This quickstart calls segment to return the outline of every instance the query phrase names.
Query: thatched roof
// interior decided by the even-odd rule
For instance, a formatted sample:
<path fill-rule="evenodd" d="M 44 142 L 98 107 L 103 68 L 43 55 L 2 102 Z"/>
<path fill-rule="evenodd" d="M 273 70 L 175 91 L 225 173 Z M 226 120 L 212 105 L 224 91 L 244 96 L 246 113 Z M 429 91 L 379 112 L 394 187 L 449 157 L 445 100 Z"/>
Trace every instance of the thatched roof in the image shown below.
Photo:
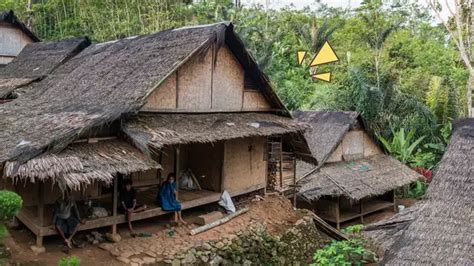
<path fill-rule="evenodd" d="M 24 181 L 32 182 L 50 180 L 54 183 L 57 183 L 63 189 L 67 187 L 72 189 L 76 189 L 94 182 L 100 182 L 111 183 L 114 177 L 117 173 L 126 174 L 160 168 L 159 164 L 149 158 L 131 145 L 123 141 L 115 139 L 115 140 L 100 141 L 96 143 L 83 143 L 71 144 L 64 150 L 56 154 L 43 154 L 23 164 L 16 162 L 7 162 L 4 169 L 4 177 L 13 178 L 15 182 Z"/>
<path fill-rule="evenodd" d="M 415 181 L 420 177 L 420 175 L 395 159 L 385 154 L 380 154 L 354 161 L 346 162 L 328 163 L 324 165 L 317 171 L 312 174 L 302 182 L 299 195 L 309 201 L 316 200 L 323 196 L 344 196 L 352 200 L 359 200 L 366 197 L 383 194 L 384 193 Z"/>
<path fill-rule="evenodd" d="M 289 118 L 267 113 L 214 113 L 210 114 L 159 114 L 141 115 L 127 123 L 124 124 L 122 129 L 136 144 L 144 149 L 149 145 L 156 148 L 160 148 L 166 145 L 170 145 L 188 143 L 208 143 L 231 139 L 241 138 L 255 136 L 267 136 L 279 134 L 296 133 L 302 132 L 306 127 L 306 125 Z"/>
<path fill-rule="evenodd" d="M 33 42 L 39 42 L 40 40 L 34 33 L 30 31 L 30 29 L 18 19 L 12 10 L 8 11 L 6 11 L 0 12 L 0 23 L 7 23 L 21 30 L 28 36 L 32 39 Z"/>
<path fill-rule="evenodd" d="M 308 111 L 294 111 L 293 116 L 299 121 L 304 122 L 309 124 L 312 127 L 306 131 L 304 135 L 307 141 L 312 153 L 316 158 L 320 165 L 324 164 L 342 140 L 344 136 L 349 130 L 353 126 L 357 123 L 357 119 L 360 115 L 356 112 L 330 112 Z"/>
<path fill-rule="evenodd" d="M 401 211 L 388 219 L 364 226 L 363 233 L 366 237 L 370 238 L 373 242 L 385 252 L 390 248 L 393 244 L 403 233 L 407 227 L 408 227 L 418 214 L 420 207 L 422 203 L 419 202 L 414 205 Z"/>
<path fill-rule="evenodd" d="M 234 32 L 232 24 L 220 23 L 210 25 L 172 30 L 168 30 L 154 34 L 123 39 L 114 42 L 92 45 L 70 60 L 60 66 L 43 80 L 30 86 L 22 96 L 9 103 L 0 105 L 0 129 L 0 164 L 9 160 L 19 160 L 23 162 L 48 150 L 54 152 L 60 151 L 91 128 L 109 123 L 120 118 L 124 115 L 137 112 L 145 103 L 146 97 L 180 66 L 193 56 L 204 52 L 214 44 L 226 43 L 246 70 L 251 74 L 273 107 L 281 110 L 287 115 L 285 108 L 271 88 L 267 78 L 259 69 L 252 57 L 246 50 L 242 42 Z"/>
<path fill-rule="evenodd" d="M 83 50 L 86 46 L 90 45 L 90 41 L 86 38 L 77 38 L 73 39 L 55 42 L 40 42 L 28 44 L 25 47 L 15 59 L 4 67 L 0 68 L 0 98 L 6 97 L 14 90 L 29 84 L 34 81 L 40 80 L 50 73 L 59 66 Z"/>
<path fill-rule="evenodd" d="M 474 154 L 474 119 L 466 119 L 457 124 L 447 150 L 441 161 L 438 169 L 425 197 L 425 201 L 421 207 L 416 217 L 389 249 L 382 263 L 391 265 L 410 264 L 465 265 L 474 265 L 474 248 L 472 235 L 474 231 L 474 204 L 472 191 L 474 190 L 474 166 L 473 162 Z"/>

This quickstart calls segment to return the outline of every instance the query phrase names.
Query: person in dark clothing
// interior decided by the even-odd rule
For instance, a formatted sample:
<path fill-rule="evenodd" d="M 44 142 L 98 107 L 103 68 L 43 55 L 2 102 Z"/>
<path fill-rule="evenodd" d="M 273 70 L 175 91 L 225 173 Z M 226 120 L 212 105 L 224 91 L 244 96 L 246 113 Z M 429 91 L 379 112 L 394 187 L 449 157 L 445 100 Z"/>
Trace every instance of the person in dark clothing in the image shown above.
<path fill-rule="evenodd" d="M 73 238 L 77 231 L 79 223 L 85 223 L 81 219 L 77 205 L 74 199 L 70 194 L 71 192 L 70 190 L 66 190 L 65 194 L 55 202 L 53 220 L 53 224 L 59 235 L 63 238 L 65 246 L 68 248 L 72 248 Z"/>
<path fill-rule="evenodd" d="M 132 186 L 132 180 L 130 179 L 126 179 L 124 189 L 120 192 L 120 196 L 121 206 L 123 211 L 126 215 L 128 223 L 129 229 L 134 237 L 135 233 L 131 223 L 131 218 L 133 213 L 137 213 L 138 212 L 143 211 L 148 207 L 145 205 L 138 205 L 137 203 L 136 196 L 136 192 L 134 188 Z"/>

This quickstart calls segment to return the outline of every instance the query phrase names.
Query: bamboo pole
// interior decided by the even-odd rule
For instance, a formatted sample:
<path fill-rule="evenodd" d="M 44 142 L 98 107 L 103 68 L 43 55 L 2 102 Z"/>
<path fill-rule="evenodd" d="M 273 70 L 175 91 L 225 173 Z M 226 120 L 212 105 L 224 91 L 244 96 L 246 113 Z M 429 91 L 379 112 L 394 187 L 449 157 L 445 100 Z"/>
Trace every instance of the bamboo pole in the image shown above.
<path fill-rule="evenodd" d="M 249 211 L 249 208 L 244 208 L 224 217 L 220 219 L 206 225 L 201 226 L 190 231 L 191 236 L 192 235 L 195 235 L 213 228 L 225 223 L 234 218 L 240 215 Z"/>

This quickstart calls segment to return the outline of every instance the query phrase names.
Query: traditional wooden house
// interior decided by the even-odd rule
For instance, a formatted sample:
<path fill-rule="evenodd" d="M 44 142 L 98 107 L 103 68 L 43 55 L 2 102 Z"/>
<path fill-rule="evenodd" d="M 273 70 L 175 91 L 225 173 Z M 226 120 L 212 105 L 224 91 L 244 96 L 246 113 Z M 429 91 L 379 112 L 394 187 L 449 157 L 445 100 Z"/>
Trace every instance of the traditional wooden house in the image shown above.
<path fill-rule="evenodd" d="M 34 42 L 38 42 L 39 38 L 33 33 L 16 17 L 14 13 L 10 10 L 11 11 L 0 12 L 0 67 L 12 61 L 20 52 L 27 44 Z"/>
<path fill-rule="evenodd" d="M 320 217 L 335 224 L 339 228 L 341 223 L 355 219 L 360 219 L 363 223 L 363 216 L 387 208 L 395 208 L 395 198 L 394 189 L 408 184 L 418 179 L 420 175 L 390 156 L 384 154 L 380 148 L 371 138 L 365 130 L 359 114 L 355 112 L 321 112 L 311 111 L 303 112 L 299 111 L 294 113 L 296 119 L 311 125 L 311 129 L 306 131 L 305 136 L 312 152 L 320 164 L 316 166 L 303 162 L 297 162 L 297 177 L 301 186 L 299 191 L 300 205 L 314 210 Z"/>
<path fill-rule="evenodd" d="M 153 34 L 86 46 L 87 42 L 76 45 L 75 54 L 58 61 L 56 65 L 41 78 L 26 85 L 9 86 L 10 93 L 18 94 L 17 98 L 0 106 L 0 169 L 3 165 L 3 184 L 17 191 L 24 199 L 24 206 L 17 217 L 37 236 L 37 244 L 42 245 L 43 237 L 57 233 L 50 226 L 50 205 L 67 187 L 76 191 L 76 197 L 106 207 L 109 212 L 108 217 L 89 219 L 79 230 L 110 226 L 115 233 L 117 224 L 125 222 L 125 217 L 117 212 L 117 199 L 122 178 L 132 178 L 139 192 L 138 200 L 150 206 L 147 210 L 133 216 L 133 221 L 165 214 L 155 202 L 157 186 L 169 172 L 183 173 L 192 172 L 202 190 L 180 190 L 178 196 L 184 209 L 217 202 L 225 189 L 233 196 L 266 189 L 268 172 L 270 165 L 267 154 L 276 151 L 267 149 L 269 138 L 273 144 L 278 139 L 280 153 L 290 152 L 294 161 L 296 156 L 316 163 L 301 134 L 307 125 L 294 120 L 272 89 L 269 82 L 234 31 L 232 24 L 218 23 L 210 25 L 174 29 Z M 27 46 L 17 59 L 40 56 Z M 43 44 L 47 46 L 59 45 L 60 42 Z M 274 157 L 281 161 L 282 154 Z M 17 65 L 14 60 L 8 67 Z"/>
<path fill-rule="evenodd" d="M 474 119 L 466 119 L 455 122 L 452 136 L 447 150 L 440 163 L 423 201 L 386 220 L 367 226 L 365 233 L 384 249 L 385 253 L 382 265 L 474 265 L 474 251 L 472 239 L 472 233 L 474 229 L 474 218 L 473 214 L 474 206 L 472 198 L 474 171 L 474 165 L 472 161 L 474 157 Z"/>

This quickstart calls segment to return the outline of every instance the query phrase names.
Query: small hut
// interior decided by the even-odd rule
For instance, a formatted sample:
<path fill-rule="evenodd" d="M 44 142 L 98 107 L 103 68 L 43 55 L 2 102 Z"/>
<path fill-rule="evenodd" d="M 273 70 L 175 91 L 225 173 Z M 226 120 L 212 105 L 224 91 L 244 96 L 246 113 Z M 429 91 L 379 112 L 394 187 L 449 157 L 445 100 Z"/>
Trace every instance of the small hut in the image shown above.
<path fill-rule="evenodd" d="M 445 154 L 442 159 L 426 194 L 424 201 L 403 211 L 393 218 L 368 226 L 365 233 L 379 243 L 386 252 L 382 264 L 387 265 L 474 265 L 474 253 L 472 233 L 474 229 L 474 218 L 473 214 L 474 206 L 472 198 L 474 171 L 474 165 L 472 161 L 474 157 L 474 119 L 461 120 L 454 124 L 454 132 Z"/>
<path fill-rule="evenodd" d="M 0 105 L 0 168 L 3 167 L 3 184 L 18 192 L 24 199 L 24 206 L 17 217 L 37 236 L 37 245 L 42 245 L 43 237 L 56 234 L 51 228 L 51 203 L 67 188 L 73 189 L 77 199 L 104 207 L 109 211 L 107 217 L 89 218 L 79 230 L 110 226 L 114 233 L 118 224 L 125 222 L 125 215 L 117 213 L 117 197 L 123 179 L 131 178 L 138 192 L 138 200 L 149 206 L 147 210 L 133 215 L 133 221 L 166 214 L 155 201 L 158 186 L 169 172 L 176 172 L 179 177 L 187 175 L 199 188 L 179 187 L 178 196 L 184 210 L 217 202 L 225 190 L 233 196 L 265 190 L 275 165 L 279 168 L 280 178 L 285 172 L 293 174 L 290 178 L 295 182 L 294 168 L 283 169 L 283 152 L 287 152 L 290 164 L 294 166 L 296 158 L 317 162 L 311 155 L 302 134 L 307 125 L 293 119 L 272 88 L 266 75 L 262 72 L 228 22 L 208 25 L 168 30 L 154 34 L 132 37 L 100 44 L 90 44 L 87 39 L 80 42 L 73 40 L 28 45 L 17 58 L 0 72 L 0 79 L 8 79 L 16 72 L 15 78 L 30 78 L 30 73 L 41 72 L 40 77 L 18 86 L 7 86 L 8 93 L 18 95 L 13 101 Z M 70 44 L 67 49 L 52 50 L 45 47 L 62 47 L 63 42 Z M 45 55 L 44 65 L 38 65 L 35 59 Z M 17 67 L 26 71 L 9 71 Z M 279 148 L 269 149 L 269 143 Z"/>
<path fill-rule="evenodd" d="M 38 37 L 28 29 L 28 27 L 19 20 L 16 16 L 12 10 L 8 11 L 0 12 L 0 67 L 12 61 L 21 51 L 27 44 L 40 41 Z"/>
<path fill-rule="evenodd" d="M 355 219 L 360 219 L 362 223 L 364 216 L 377 211 L 388 208 L 395 208 L 395 196 L 394 189 L 401 187 L 417 180 L 420 175 L 395 159 L 383 153 L 381 149 L 365 130 L 359 114 L 355 112 L 322 112 L 310 111 L 304 112 L 298 111 L 293 114 L 297 120 L 311 125 L 311 129 L 306 131 L 305 136 L 312 152 L 320 164 L 316 166 L 303 162 L 297 162 L 297 176 L 300 186 L 299 195 L 301 206 L 312 209 L 322 218 L 335 224 L 339 228 L 341 223 Z"/>

